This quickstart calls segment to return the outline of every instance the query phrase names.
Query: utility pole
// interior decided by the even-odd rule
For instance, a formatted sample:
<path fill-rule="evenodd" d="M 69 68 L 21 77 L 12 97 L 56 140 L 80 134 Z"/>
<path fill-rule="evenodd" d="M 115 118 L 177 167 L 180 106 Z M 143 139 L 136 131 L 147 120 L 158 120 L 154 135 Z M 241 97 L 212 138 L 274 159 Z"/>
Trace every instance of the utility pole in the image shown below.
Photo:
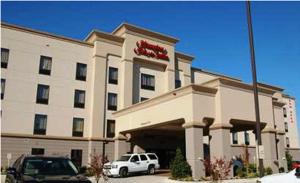
<path fill-rule="evenodd" d="M 262 147 L 261 132 L 260 120 L 259 103 L 258 95 L 257 80 L 256 71 L 255 56 L 254 45 L 253 34 L 252 25 L 251 14 L 250 1 L 248 0 L 246 1 L 247 13 L 248 31 L 249 37 L 249 41 L 251 56 L 251 61 L 252 73 L 253 83 L 254 101 L 255 105 L 256 125 L 256 134 L 257 148 L 259 163 L 258 167 L 259 169 L 259 176 L 262 177 L 263 177 L 264 173 L 263 160 L 260 156 L 259 153 L 259 148 Z"/>

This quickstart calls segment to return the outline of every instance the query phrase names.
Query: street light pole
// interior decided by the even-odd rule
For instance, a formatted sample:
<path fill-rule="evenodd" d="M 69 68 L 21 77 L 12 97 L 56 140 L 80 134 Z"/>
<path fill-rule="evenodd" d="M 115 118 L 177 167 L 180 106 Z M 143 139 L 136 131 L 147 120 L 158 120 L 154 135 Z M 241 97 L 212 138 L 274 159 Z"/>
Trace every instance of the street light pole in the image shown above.
<path fill-rule="evenodd" d="M 249 40 L 251 56 L 251 60 L 252 74 L 253 81 L 254 101 L 255 105 L 256 125 L 256 139 L 258 146 L 256 147 L 258 152 L 259 152 L 259 149 L 258 148 L 262 146 L 261 133 L 260 119 L 259 104 L 258 94 L 257 81 L 256 71 L 255 56 L 254 45 L 253 34 L 252 25 L 251 14 L 250 1 L 248 0 L 246 2 L 247 12 L 248 32 L 249 36 Z M 259 153 L 258 153 L 259 165 L 259 176 L 262 177 L 264 173 L 263 160 L 259 155 Z"/>

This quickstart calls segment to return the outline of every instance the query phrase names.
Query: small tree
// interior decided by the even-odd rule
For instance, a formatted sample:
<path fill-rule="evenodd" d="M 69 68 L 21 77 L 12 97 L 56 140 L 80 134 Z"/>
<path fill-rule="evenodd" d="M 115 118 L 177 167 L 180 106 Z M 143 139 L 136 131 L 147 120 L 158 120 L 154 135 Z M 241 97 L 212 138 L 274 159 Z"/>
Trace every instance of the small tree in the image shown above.
<path fill-rule="evenodd" d="M 91 169 L 93 172 L 97 183 L 98 183 L 101 177 L 102 177 L 106 180 L 107 180 L 107 176 L 105 175 L 103 171 L 103 167 L 106 162 L 108 162 L 108 160 L 106 156 L 104 158 L 100 155 L 95 154 L 91 155 L 91 163 L 89 164 Z"/>
<path fill-rule="evenodd" d="M 204 162 L 205 170 L 208 171 L 209 174 L 212 181 L 214 182 L 225 179 L 229 176 L 231 170 L 232 160 L 226 161 L 225 157 L 223 158 L 215 158 L 215 156 L 212 162 L 210 159 L 206 159 Z"/>
<path fill-rule="evenodd" d="M 172 178 L 178 179 L 188 177 L 192 175 L 191 167 L 190 166 L 187 162 L 182 154 L 181 150 L 178 148 L 177 147 L 175 159 L 171 162 L 171 172 Z"/>
<path fill-rule="evenodd" d="M 288 152 L 290 151 L 286 151 L 286 157 L 287 163 L 287 167 L 289 171 L 293 169 L 292 168 L 293 156 Z"/>

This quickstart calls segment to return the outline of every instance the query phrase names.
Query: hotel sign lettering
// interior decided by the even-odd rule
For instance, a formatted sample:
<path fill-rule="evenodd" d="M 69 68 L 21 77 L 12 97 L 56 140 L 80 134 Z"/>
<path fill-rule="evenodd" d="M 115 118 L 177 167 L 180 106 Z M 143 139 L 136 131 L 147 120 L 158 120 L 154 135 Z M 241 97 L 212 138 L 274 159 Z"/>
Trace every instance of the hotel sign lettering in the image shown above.
<path fill-rule="evenodd" d="M 169 61 L 169 57 L 168 57 L 166 48 L 162 47 L 158 45 L 151 44 L 144 40 L 140 40 L 142 41 L 136 42 L 137 49 L 136 47 L 134 50 L 134 52 L 138 55 L 142 55 L 153 58 Z"/>

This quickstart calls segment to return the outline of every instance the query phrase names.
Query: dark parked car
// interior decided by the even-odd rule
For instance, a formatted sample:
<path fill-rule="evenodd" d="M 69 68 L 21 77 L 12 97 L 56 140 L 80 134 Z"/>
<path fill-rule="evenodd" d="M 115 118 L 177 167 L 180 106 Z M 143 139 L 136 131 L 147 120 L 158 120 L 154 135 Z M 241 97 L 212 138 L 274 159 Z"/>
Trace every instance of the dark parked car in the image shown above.
<path fill-rule="evenodd" d="M 81 175 L 76 167 L 71 160 L 65 157 L 38 156 L 31 156 L 33 155 L 27 156 L 23 155 L 15 161 L 12 167 L 8 169 L 6 178 L 5 183 L 53 183 L 92 183 L 85 176 Z"/>

